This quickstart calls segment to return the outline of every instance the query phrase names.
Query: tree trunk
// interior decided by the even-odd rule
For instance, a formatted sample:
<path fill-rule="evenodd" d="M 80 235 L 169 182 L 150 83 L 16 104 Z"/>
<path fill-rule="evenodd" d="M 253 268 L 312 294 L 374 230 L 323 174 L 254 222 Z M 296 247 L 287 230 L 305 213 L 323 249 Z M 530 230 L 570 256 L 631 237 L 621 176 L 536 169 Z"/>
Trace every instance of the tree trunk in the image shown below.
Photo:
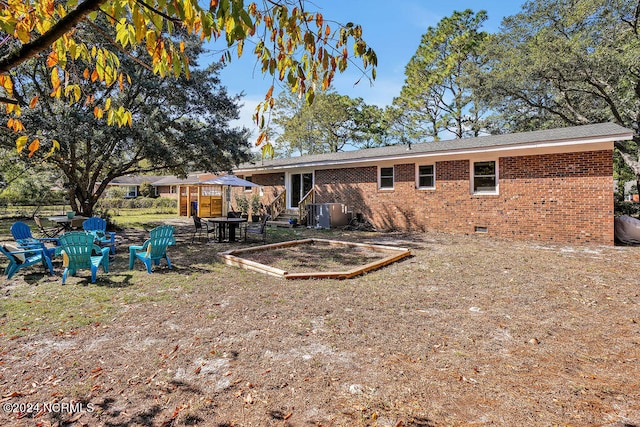
<path fill-rule="evenodd" d="M 69 202 L 73 211 L 82 216 L 89 217 L 93 216 L 93 210 L 98 200 L 92 195 L 85 195 L 79 187 L 74 188 L 69 190 Z"/>

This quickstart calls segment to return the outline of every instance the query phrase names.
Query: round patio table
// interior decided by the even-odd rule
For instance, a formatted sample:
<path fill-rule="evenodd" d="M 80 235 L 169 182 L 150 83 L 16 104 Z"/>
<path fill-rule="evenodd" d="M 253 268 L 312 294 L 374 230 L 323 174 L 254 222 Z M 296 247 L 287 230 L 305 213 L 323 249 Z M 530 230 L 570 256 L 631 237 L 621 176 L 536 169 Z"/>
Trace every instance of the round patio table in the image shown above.
<path fill-rule="evenodd" d="M 232 242 L 236 241 L 236 229 L 238 229 L 241 223 L 244 223 L 248 221 L 247 218 L 216 217 L 212 218 L 208 218 L 207 221 L 218 226 L 218 242 L 224 242 L 228 235 L 228 241 Z"/>

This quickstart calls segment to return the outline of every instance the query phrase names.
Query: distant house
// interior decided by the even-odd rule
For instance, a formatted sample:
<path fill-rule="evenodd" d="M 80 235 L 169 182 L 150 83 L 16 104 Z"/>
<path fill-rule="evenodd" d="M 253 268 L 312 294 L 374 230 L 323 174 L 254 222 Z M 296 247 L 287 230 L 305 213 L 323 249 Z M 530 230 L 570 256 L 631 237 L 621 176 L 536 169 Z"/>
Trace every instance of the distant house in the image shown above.
<path fill-rule="evenodd" d="M 114 179 L 107 185 L 107 189 L 111 187 L 119 187 L 125 189 L 125 198 L 134 198 L 140 196 L 140 185 L 145 182 L 149 182 L 153 185 L 157 181 L 163 178 L 163 176 L 148 176 L 122 176 Z"/>
<path fill-rule="evenodd" d="M 107 187 L 121 187 L 126 191 L 125 198 L 134 198 L 140 196 L 140 185 L 145 182 L 149 182 L 155 190 L 155 196 L 178 199 L 178 214 L 182 216 L 189 216 L 195 213 L 203 217 L 212 217 L 222 215 L 222 187 L 201 184 L 201 182 L 216 176 L 210 173 L 197 172 L 190 174 L 185 178 L 179 178 L 175 176 L 125 176 L 117 178 L 109 183 Z"/>
<path fill-rule="evenodd" d="M 341 203 L 356 216 L 364 218 L 381 230 L 443 231 L 457 233 L 480 233 L 507 238 L 567 242 L 586 242 L 612 245 L 614 241 L 613 150 L 614 141 L 632 139 L 633 131 L 611 123 L 548 130 L 408 145 L 400 145 L 353 151 L 263 161 L 258 164 L 242 164 L 234 173 L 261 185 L 265 204 L 274 202 L 292 211 L 304 210 L 306 203 Z"/>
<path fill-rule="evenodd" d="M 199 181 L 198 174 L 191 174 L 185 178 L 179 178 L 175 176 L 165 176 L 154 182 L 152 184 L 156 189 L 157 195 L 161 197 L 173 198 L 178 199 L 179 195 L 179 190 L 181 186 L 185 186 L 197 184 Z"/>

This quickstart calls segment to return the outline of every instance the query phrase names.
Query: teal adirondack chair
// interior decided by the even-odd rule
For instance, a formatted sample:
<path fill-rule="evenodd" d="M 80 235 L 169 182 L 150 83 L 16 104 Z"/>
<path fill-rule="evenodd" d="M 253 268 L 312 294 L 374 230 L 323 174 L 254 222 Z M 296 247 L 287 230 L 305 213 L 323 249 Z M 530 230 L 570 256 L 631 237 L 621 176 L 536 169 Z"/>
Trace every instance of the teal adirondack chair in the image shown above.
<path fill-rule="evenodd" d="M 109 247 L 112 255 L 116 253 L 115 232 L 107 232 L 106 229 L 107 222 L 103 219 L 98 217 L 91 217 L 83 222 L 83 229 L 88 232 L 94 234 L 95 238 L 95 242 L 100 246 L 105 247 Z"/>
<path fill-rule="evenodd" d="M 109 247 L 102 248 L 94 243 L 94 235 L 86 232 L 77 231 L 64 233 L 59 239 L 61 244 L 58 251 L 63 257 L 63 265 L 64 269 L 62 279 L 64 285 L 68 274 L 75 275 L 76 271 L 80 269 L 91 269 L 91 283 L 95 283 L 98 267 L 102 266 L 105 273 L 108 273 L 109 263 Z"/>
<path fill-rule="evenodd" d="M 174 231 L 174 227 L 169 225 L 165 225 L 154 228 L 150 232 L 150 238 L 141 246 L 129 246 L 129 269 L 132 270 L 136 259 L 140 260 L 145 264 L 148 273 L 152 273 L 152 264 L 159 265 L 161 258 L 165 259 L 170 270 L 172 267 L 169 258 L 166 253 L 167 247 L 175 244 Z"/>
<path fill-rule="evenodd" d="M 9 245 L 4 246 L 0 245 L 0 252 L 8 258 L 9 263 L 5 271 L 9 280 L 18 270 L 35 264 L 42 263 L 45 268 L 49 270 L 49 274 L 53 274 L 53 267 L 50 259 L 42 248 L 16 248 Z"/>
<path fill-rule="evenodd" d="M 54 247 L 46 247 L 44 243 L 52 243 L 58 246 L 60 242 L 58 238 L 37 238 L 33 237 L 29 225 L 23 222 L 17 221 L 12 225 L 10 230 L 13 237 L 19 246 L 23 248 L 42 248 L 49 258 L 53 258 L 56 248 Z"/>

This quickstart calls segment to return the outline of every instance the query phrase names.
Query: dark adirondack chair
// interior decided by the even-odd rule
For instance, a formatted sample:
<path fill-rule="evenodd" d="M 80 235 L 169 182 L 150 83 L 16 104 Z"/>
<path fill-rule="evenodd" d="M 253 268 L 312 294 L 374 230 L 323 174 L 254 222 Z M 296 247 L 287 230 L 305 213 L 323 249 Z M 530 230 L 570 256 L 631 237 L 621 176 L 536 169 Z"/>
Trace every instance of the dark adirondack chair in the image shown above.
<path fill-rule="evenodd" d="M 194 214 L 192 216 L 194 223 L 194 232 L 192 236 L 191 242 L 193 242 L 196 236 L 196 234 L 200 240 L 202 237 L 203 233 L 207 233 L 204 235 L 207 237 L 212 233 L 215 235 L 216 228 L 209 229 L 209 225 L 207 222 L 203 222 L 201 218 Z"/>
<path fill-rule="evenodd" d="M 65 225 L 61 225 L 54 227 L 44 227 L 44 226 L 39 216 L 34 216 L 33 219 L 41 234 L 48 238 L 56 238 L 59 233 L 65 229 Z"/>
<path fill-rule="evenodd" d="M 129 269 L 132 270 L 136 259 L 138 259 L 144 263 L 149 274 L 152 273 L 152 264 L 159 265 L 161 259 L 165 259 L 170 270 L 172 268 L 169 257 L 167 256 L 166 251 L 168 246 L 175 245 L 176 241 L 174 235 L 174 227 L 169 225 L 165 225 L 154 228 L 150 232 L 150 238 L 144 242 L 143 246 L 135 246 L 133 245 L 129 247 Z"/>
<path fill-rule="evenodd" d="M 93 217 L 83 221 L 82 226 L 85 231 L 92 233 L 95 237 L 95 243 L 102 247 L 109 247 L 112 255 L 116 253 L 115 232 L 107 232 L 106 229 L 107 224 L 104 219 L 97 217 Z"/>
<path fill-rule="evenodd" d="M 263 243 L 266 243 L 267 225 L 266 227 L 267 222 L 270 218 L 270 215 L 264 215 L 263 219 L 259 223 L 255 224 L 247 224 L 244 229 L 245 234 L 244 236 L 244 240 L 247 241 L 247 234 L 250 234 L 258 236 L 262 236 Z"/>
<path fill-rule="evenodd" d="M 62 279 L 64 285 L 68 274 L 74 276 L 78 269 L 89 269 L 91 272 L 91 283 L 95 283 L 98 269 L 101 265 L 106 274 L 109 268 L 109 248 L 102 248 L 94 243 L 94 235 L 90 233 L 81 231 L 74 231 L 63 234 L 60 238 L 60 246 L 57 251 L 63 256 L 63 265 L 64 269 Z"/>

